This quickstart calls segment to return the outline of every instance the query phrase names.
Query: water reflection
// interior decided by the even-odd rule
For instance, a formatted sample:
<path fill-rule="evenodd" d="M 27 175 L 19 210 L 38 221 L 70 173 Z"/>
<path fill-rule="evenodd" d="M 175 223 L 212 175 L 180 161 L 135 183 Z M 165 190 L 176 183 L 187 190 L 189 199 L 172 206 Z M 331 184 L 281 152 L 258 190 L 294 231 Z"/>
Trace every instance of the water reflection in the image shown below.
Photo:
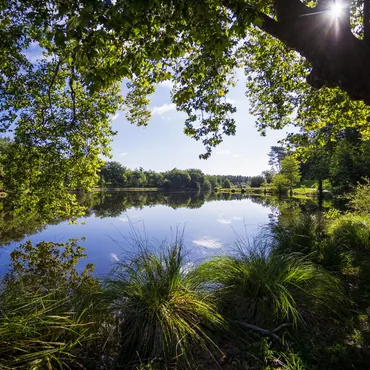
<path fill-rule="evenodd" d="M 270 222 L 275 222 L 279 218 L 288 220 L 296 218 L 299 214 L 316 212 L 319 208 L 314 200 L 281 199 L 273 197 L 257 196 L 251 196 L 246 194 L 226 193 L 191 193 L 177 192 L 173 193 L 159 192 L 99 192 L 90 194 L 77 194 L 78 204 L 85 208 L 85 217 L 116 218 L 131 210 L 140 210 L 146 207 L 152 207 L 160 205 L 176 210 L 181 208 L 192 209 L 199 209 L 209 202 L 236 201 L 248 200 L 265 208 L 269 209 L 268 215 Z M 68 217 L 54 216 L 49 213 L 45 214 L 36 209 L 29 208 L 25 211 L 12 208 L 5 197 L 0 204 L 0 245 L 6 245 L 14 242 L 18 242 L 29 236 L 42 232 L 49 225 L 57 225 L 68 220 Z M 220 214 L 216 220 L 219 224 L 230 225 L 232 221 L 243 220 L 243 216 L 231 216 L 229 220 Z M 220 245 L 216 240 L 207 244 Z M 128 219 L 120 218 L 124 222 Z"/>

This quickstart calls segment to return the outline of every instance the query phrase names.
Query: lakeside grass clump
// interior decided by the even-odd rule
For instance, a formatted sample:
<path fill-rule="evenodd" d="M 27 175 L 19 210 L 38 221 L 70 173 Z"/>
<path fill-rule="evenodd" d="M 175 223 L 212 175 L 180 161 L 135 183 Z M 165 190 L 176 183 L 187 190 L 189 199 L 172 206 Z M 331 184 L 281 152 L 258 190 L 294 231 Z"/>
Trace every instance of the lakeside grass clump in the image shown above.
<path fill-rule="evenodd" d="M 247 327 L 244 323 L 255 325 L 272 330 L 283 324 L 288 324 L 293 326 L 315 324 L 319 318 L 325 317 L 327 318 L 339 316 L 338 308 L 342 306 L 345 299 L 343 288 L 337 278 L 319 266 L 306 259 L 293 254 L 283 255 L 268 251 L 262 248 L 251 250 L 240 250 L 237 256 L 226 256 L 216 257 L 211 260 L 200 265 L 195 272 L 198 279 L 205 285 L 212 284 L 214 294 L 218 297 L 220 312 L 227 317 L 234 323 Z"/>
<path fill-rule="evenodd" d="M 194 285 L 185 270 L 183 245 L 179 241 L 172 245 L 165 247 L 157 254 L 145 249 L 136 257 L 127 261 L 121 261 L 117 263 L 110 277 L 105 284 L 106 291 L 112 301 L 112 307 L 119 318 L 120 344 L 119 352 L 117 356 L 117 363 L 130 367 L 140 362 L 144 364 L 155 364 L 161 368 L 165 368 L 169 364 L 191 368 L 195 366 L 192 352 L 195 346 L 199 346 L 205 350 L 209 347 L 215 347 L 206 331 L 206 327 L 222 328 L 223 320 L 216 310 L 211 294 L 196 290 Z"/>
<path fill-rule="evenodd" d="M 0 369 L 43 369 L 68 368 L 82 366 L 77 354 L 83 347 L 85 343 L 89 342 L 94 334 L 91 323 L 88 317 L 91 306 L 86 306 L 82 312 L 75 312 L 69 304 L 68 297 L 61 298 L 58 291 L 52 290 L 47 293 L 41 289 L 32 291 L 20 290 L 20 281 L 16 286 L 8 285 L 0 296 L 1 311 L 0 320 Z"/>

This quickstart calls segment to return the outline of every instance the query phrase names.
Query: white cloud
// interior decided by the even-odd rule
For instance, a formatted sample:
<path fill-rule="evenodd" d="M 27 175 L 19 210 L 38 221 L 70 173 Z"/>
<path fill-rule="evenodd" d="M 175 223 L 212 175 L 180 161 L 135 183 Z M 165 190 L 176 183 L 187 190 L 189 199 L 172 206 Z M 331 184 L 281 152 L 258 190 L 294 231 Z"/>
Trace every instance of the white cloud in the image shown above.
<path fill-rule="evenodd" d="M 203 239 L 193 240 L 193 244 L 194 244 L 197 246 L 213 249 L 218 249 L 224 247 L 224 244 L 219 241 L 219 239 L 206 238 L 204 237 Z"/>
<path fill-rule="evenodd" d="M 152 115 L 162 115 L 166 113 L 171 111 L 176 110 L 176 105 L 173 103 L 166 103 L 161 106 L 157 106 L 152 109 Z"/>
<path fill-rule="evenodd" d="M 112 117 L 112 121 L 114 121 L 119 117 L 119 113 L 117 113 Z"/>
<path fill-rule="evenodd" d="M 216 152 L 217 155 L 221 155 L 225 156 L 227 155 L 231 155 L 231 150 L 227 149 L 223 150 L 221 150 Z"/>
<path fill-rule="evenodd" d="M 237 221 L 243 220 L 243 217 L 242 217 L 235 216 L 231 218 L 234 220 L 238 220 Z"/>
<path fill-rule="evenodd" d="M 167 80 L 160 82 L 158 85 L 158 86 L 170 89 L 172 89 L 174 85 L 172 81 L 168 80 Z"/>
<path fill-rule="evenodd" d="M 243 156 L 241 154 L 237 153 L 236 153 L 232 155 L 233 158 L 237 158 Z"/>
<path fill-rule="evenodd" d="M 126 156 L 129 154 L 126 152 L 122 152 L 124 153 L 120 153 L 120 156 Z"/>
<path fill-rule="evenodd" d="M 231 221 L 223 218 L 221 219 L 219 219 L 215 220 L 219 223 L 224 224 L 231 224 Z"/>
<path fill-rule="evenodd" d="M 233 104 L 231 105 L 236 105 L 237 103 L 237 101 L 233 99 L 227 98 L 226 99 L 226 103 Z"/>
<path fill-rule="evenodd" d="M 111 260 L 114 261 L 119 261 L 120 260 L 118 256 L 116 255 L 118 254 L 112 253 L 110 255 Z"/>

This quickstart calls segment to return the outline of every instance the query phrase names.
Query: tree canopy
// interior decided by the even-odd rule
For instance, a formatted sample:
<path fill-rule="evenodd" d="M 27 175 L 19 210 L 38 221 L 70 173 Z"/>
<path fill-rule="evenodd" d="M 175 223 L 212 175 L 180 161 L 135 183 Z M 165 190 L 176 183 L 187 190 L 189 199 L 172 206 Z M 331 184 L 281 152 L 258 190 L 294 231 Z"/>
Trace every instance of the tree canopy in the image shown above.
<path fill-rule="evenodd" d="M 99 155 L 108 153 L 110 139 L 114 133 L 110 126 L 110 118 L 121 106 L 126 109 L 127 117 L 133 124 L 144 125 L 150 121 L 149 100 L 158 83 L 167 80 L 173 82 L 172 99 L 178 110 L 186 112 L 185 133 L 204 143 L 205 151 L 200 157 L 207 158 L 213 147 L 220 143 L 225 135 L 235 135 L 236 126 L 232 114 L 237 110 L 225 97 L 235 82 L 235 68 L 244 68 L 247 79 L 246 92 L 251 104 L 251 111 L 257 118 L 257 126 L 263 134 L 267 128 L 281 128 L 290 122 L 307 132 L 332 124 L 339 129 L 353 125 L 359 127 L 362 135 L 367 134 L 370 98 L 369 0 L 355 1 L 343 0 L 340 12 L 335 14 L 331 10 L 334 0 L 303 1 L 297 0 L 185 0 L 181 1 L 157 0 L 23 0 L 19 1 L 1 0 L 0 8 L 0 131 L 14 135 L 14 157 L 22 163 L 31 156 L 44 161 L 41 166 L 43 174 L 59 173 L 59 185 L 68 172 L 68 182 L 78 182 L 88 188 L 100 164 Z M 119 86 L 122 81 L 127 81 L 128 93 L 122 97 Z M 34 59 L 30 53 L 35 49 L 43 54 Z M 28 177 L 22 173 L 18 179 Z"/>

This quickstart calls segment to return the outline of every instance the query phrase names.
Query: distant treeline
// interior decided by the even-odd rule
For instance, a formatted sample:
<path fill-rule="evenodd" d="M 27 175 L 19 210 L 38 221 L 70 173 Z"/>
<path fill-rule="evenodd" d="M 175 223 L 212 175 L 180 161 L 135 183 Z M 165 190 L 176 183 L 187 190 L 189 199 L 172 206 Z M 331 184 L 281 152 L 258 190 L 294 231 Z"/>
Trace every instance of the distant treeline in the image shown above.
<path fill-rule="evenodd" d="M 207 175 L 198 169 L 194 169 L 180 170 L 175 168 L 169 171 L 163 172 L 147 171 L 142 168 L 132 170 L 115 161 L 110 161 L 105 163 L 100 172 L 100 186 L 109 188 L 134 187 L 147 187 L 152 188 L 157 187 L 167 189 L 184 189 L 209 191 L 218 187 L 227 187 L 250 184 L 252 177 L 248 176 L 222 175 Z"/>

